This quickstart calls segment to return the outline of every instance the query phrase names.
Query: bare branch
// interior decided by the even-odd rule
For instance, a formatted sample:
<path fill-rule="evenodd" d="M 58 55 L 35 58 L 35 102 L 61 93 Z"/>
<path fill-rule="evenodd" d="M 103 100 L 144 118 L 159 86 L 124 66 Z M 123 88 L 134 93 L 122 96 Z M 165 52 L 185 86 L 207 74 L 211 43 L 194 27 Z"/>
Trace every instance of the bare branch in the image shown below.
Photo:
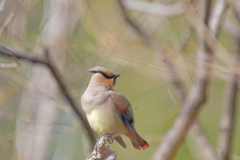
<path fill-rule="evenodd" d="M 240 33 L 240 30 L 238 26 L 237 26 L 228 19 L 226 19 L 224 25 L 223 24 L 223 29 L 225 29 L 230 35 L 232 37 L 235 39 L 239 37 Z"/>
<path fill-rule="evenodd" d="M 4 9 L 4 7 L 6 0 L 2 0 L 0 4 L 0 11 L 1 13 Z"/>
<path fill-rule="evenodd" d="M 240 26 L 240 12 L 239 8 L 240 6 L 240 2 L 238 1 L 233 1 L 232 6 L 233 9 L 237 20 Z"/>
<path fill-rule="evenodd" d="M 190 40 L 192 31 L 193 31 L 192 27 L 188 27 L 188 28 L 184 30 L 181 34 L 179 42 L 181 43 L 177 43 L 173 45 L 173 50 L 177 53 L 181 52 L 181 51 L 188 41 Z"/>
<path fill-rule="evenodd" d="M 78 117 L 81 121 L 86 129 L 89 136 L 93 145 L 95 144 L 96 140 L 91 128 L 90 127 L 88 123 L 85 119 L 81 112 L 80 112 L 78 108 L 79 108 L 70 95 L 70 94 L 63 80 L 63 78 L 64 77 L 60 76 L 59 72 L 49 59 L 45 60 L 45 59 L 33 56 L 29 54 L 16 52 L 1 46 L 0 51 L 0 55 L 5 55 L 3 56 L 11 57 L 13 56 L 19 59 L 23 59 L 28 61 L 32 63 L 37 63 L 42 64 L 49 68 L 49 69 L 56 80 L 62 93 L 69 102 L 71 107 L 77 115 Z"/>
<path fill-rule="evenodd" d="M 239 76 L 238 69 L 240 66 L 240 39 L 239 37 L 236 47 L 237 45 L 237 50 L 233 58 L 233 64 L 232 73 L 230 76 L 226 92 L 225 103 L 224 102 L 223 114 L 221 119 L 220 128 L 219 142 L 220 158 L 222 160 L 228 160 L 230 157 L 230 153 L 232 138 L 234 126 L 236 107 L 237 94 L 238 86 L 238 80 Z"/>
<path fill-rule="evenodd" d="M 181 113 L 178 118 L 177 118 L 173 127 L 168 133 L 166 137 L 163 141 L 157 152 L 153 158 L 156 159 L 171 159 L 183 140 L 187 132 L 191 125 L 195 120 L 201 105 L 205 102 L 206 98 L 207 87 L 210 77 L 211 67 L 207 64 L 211 64 L 212 60 L 213 51 L 213 47 L 209 47 L 209 43 L 206 42 L 204 37 L 207 33 L 207 30 L 202 27 L 200 34 L 202 42 L 202 46 L 201 50 L 198 55 L 198 69 L 195 81 L 195 84 L 188 97 Z M 206 25 L 211 22 L 211 26 L 210 30 L 213 35 L 217 36 L 220 27 L 219 27 L 221 20 L 216 20 L 216 18 L 221 19 L 223 14 L 226 9 L 226 5 L 224 3 L 224 7 L 221 8 L 220 12 L 215 11 L 219 9 L 220 4 L 225 2 L 220 0 L 213 13 L 211 19 L 209 19 L 211 1 L 205 1 L 203 8 L 203 20 Z M 202 152 L 210 159 L 217 159 L 211 146 L 206 152 Z M 194 132 L 201 138 L 201 130 L 200 126 L 196 125 L 193 128 Z M 210 144 L 204 138 L 200 144 Z"/>
<path fill-rule="evenodd" d="M 210 77 L 209 72 L 211 71 L 211 67 L 207 64 L 211 63 L 212 59 L 212 52 L 205 43 L 203 43 L 202 48 L 198 55 L 198 69 L 196 77 L 194 86 L 190 92 L 183 106 L 183 110 L 182 111 L 175 121 L 174 125 L 168 133 L 157 150 L 153 156 L 153 159 L 157 159 L 166 160 L 172 159 L 187 133 L 189 129 L 197 117 L 197 115 L 202 104 L 205 102 L 206 98 L 207 87 L 209 80 Z M 203 12 L 204 10 L 203 18 L 204 16 L 204 22 L 207 23 L 208 21 L 208 17 L 210 9 L 211 1 L 205 1 L 204 7 Z"/>
<path fill-rule="evenodd" d="M 141 28 L 127 16 L 125 7 L 122 0 L 118 0 L 121 11 L 123 17 L 138 33 L 142 36 L 146 43 L 150 45 L 156 54 L 157 57 L 161 60 L 162 60 L 164 65 L 167 70 L 168 77 L 171 82 L 173 85 L 174 89 L 175 89 L 180 101 L 183 103 L 183 102 L 185 99 L 185 92 L 182 86 L 181 85 L 179 78 L 177 77 L 177 73 L 176 73 L 172 64 L 168 59 L 161 49 L 158 44 L 146 31 Z"/>
<path fill-rule="evenodd" d="M 4 29 L 5 29 L 12 19 L 14 15 L 14 12 L 11 12 L 10 14 L 3 24 L 0 29 L 0 36 L 1 36 Z"/>
<path fill-rule="evenodd" d="M 223 23 L 224 21 L 225 20 L 223 15 L 228 6 L 228 2 L 227 4 L 226 0 L 218 0 L 211 14 L 211 20 L 209 22 L 209 28 L 212 33 L 212 34 L 216 36 L 219 30 L 219 29 Z"/>
<path fill-rule="evenodd" d="M 117 156 L 117 153 L 109 149 L 110 148 L 109 146 L 105 146 L 107 142 L 111 144 L 113 143 L 113 138 L 111 136 L 107 135 L 102 135 L 97 141 L 95 147 L 94 145 L 94 149 L 93 152 L 92 152 L 90 157 L 85 160 L 116 160 Z"/>
<path fill-rule="evenodd" d="M 195 139 L 199 148 L 201 151 L 201 152 L 205 158 L 205 159 L 212 160 L 217 160 L 218 158 L 214 149 L 207 138 L 207 136 L 206 136 L 204 131 L 198 121 L 196 121 L 193 125 L 191 129 L 192 132 L 194 133 Z"/>
<path fill-rule="evenodd" d="M 19 66 L 20 64 L 21 63 L 14 62 L 9 64 L 5 63 L 0 63 L 0 68 L 15 68 Z"/>
<path fill-rule="evenodd" d="M 216 160 L 217 158 L 217 156 L 214 149 L 211 144 L 210 144 L 208 139 L 199 121 L 196 120 L 196 121 L 193 125 L 190 133 L 194 134 L 193 138 L 194 137 L 199 149 L 201 150 L 201 152 L 205 158 L 205 159 L 212 160 Z M 191 36 L 191 33 L 193 29 L 190 27 L 188 28 L 191 28 L 183 32 L 182 39 L 180 42 L 182 42 L 177 46 L 176 44 L 176 47 L 173 47 L 176 52 L 180 52 L 185 43 L 186 43 Z M 181 105 L 183 105 L 182 103 Z"/>
<path fill-rule="evenodd" d="M 181 104 L 184 104 L 185 99 L 186 95 L 184 89 L 181 85 L 180 80 L 179 80 L 171 62 L 167 60 L 167 59 L 160 47 L 159 47 L 157 43 L 146 31 L 142 29 L 129 18 L 126 13 L 124 6 L 121 1 L 122 0 L 119 0 L 119 2 L 124 19 L 141 35 L 142 35 L 144 39 L 152 48 L 160 59 L 162 59 L 162 61 L 164 61 L 165 68 L 168 69 L 168 72 L 170 80 L 180 100 Z M 194 137 L 199 140 L 196 141 L 200 144 L 197 145 L 201 146 L 205 145 L 205 149 L 206 148 L 203 152 L 206 158 L 210 160 L 215 160 L 216 158 L 215 152 L 201 128 L 200 124 L 198 123 L 196 123 L 194 128 L 193 129 L 194 134 L 198 136 Z M 185 39 L 188 39 L 188 33 Z M 159 150 L 155 151 L 158 152 L 158 151 Z"/>
<path fill-rule="evenodd" d="M 220 154 L 220 160 L 226 160 L 230 159 L 230 149 L 231 151 L 233 133 L 235 117 L 236 108 L 237 94 L 238 86 L 239 70 L 238 70 L 240 66 L 240 35 L 236 40 L 236 46 L 237 48 L 235 54 L 233 55 L 232 64 L 233 64 L 232 69 L 231 75 L 230 75 L 228 84 L 226 92 L 225 103 L 223 108 L 223 112 L 220 124 L 219 146 Z M 233 7 L 232 7 L 235 13 L 236 17 L 240 25 L 240 13 L 239 11 L 240 3 L 236 0 L 234 4 L 233 2 Z"/>
<path fill-rule="evenodd" d="M 177 16 L 185 13 L 185 8 L 183 4 L 179 3 L 180 4 L 168 5 L 163 5 L 163 4 L 143 1 L 131 0 L 124 0 L 124 5 L 129 9 L 135 10 L 138 11 L 143 12 L 154 15 L 169 17 L 172 16 Z"/>

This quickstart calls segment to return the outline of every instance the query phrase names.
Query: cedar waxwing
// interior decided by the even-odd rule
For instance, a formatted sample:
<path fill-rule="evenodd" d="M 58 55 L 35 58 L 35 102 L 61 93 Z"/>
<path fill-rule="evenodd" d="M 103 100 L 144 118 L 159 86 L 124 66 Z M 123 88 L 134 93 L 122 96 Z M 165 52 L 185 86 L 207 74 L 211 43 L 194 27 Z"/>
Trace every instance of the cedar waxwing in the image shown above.
<path fill-rule="evenodd" d="M 124 96 L 117 92 L 112 89 L 116 82 L 116 78 L 120 76 L 119 74 L 114 74 L 110 71 L 105 68 L 97 66 L 87 71 L 94 73 L 92 76 L 88 87 L 84 93 L 81 98 L 82 109 L 86 112 L 87 118 L 91 127 L 97 132 L 101 134 L 107 134 L 112 135 L 115 140 L 123 147 L 126 148 L 126 145 L 122 139 L 121 134 L 125 135 L 130 138 L 134 148 L 141 150 L 149 147 L 149 145 L 137 132 L 134 126 L 134 122 L 135 122 L 133 113 L 131 105 L 129 101 Z"/>

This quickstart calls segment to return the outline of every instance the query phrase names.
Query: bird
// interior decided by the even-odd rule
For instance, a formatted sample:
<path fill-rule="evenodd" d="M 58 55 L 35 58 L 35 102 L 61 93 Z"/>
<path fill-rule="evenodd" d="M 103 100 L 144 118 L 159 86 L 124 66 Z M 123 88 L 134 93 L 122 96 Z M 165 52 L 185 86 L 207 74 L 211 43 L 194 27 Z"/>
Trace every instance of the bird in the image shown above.
<path fill-rule="evenodd" d="M 143 149 L 143 150 L 149 147 L 149 143 L 146 142 L 137 132 L 134 125 L 135 121 L 131 104 L 123 95 L 112 89 L 116 83 L 116 79 L 121 75 L 115 74 L 103 67 L 97 66 L 96 67 L 89 69 L 88 72 L 94 73 L 91 78 L 89 84 L 87 88 L 81 97 L 81 102 L 82 108 L 86 114 L 89 123 L 92 129 L 102 135 L 111 135 L 123 148 L 127 148 L 127 147 L 122 138 L 121 135 L 127 136 L 130 140 L 134 148 L 139 150 Z"/>

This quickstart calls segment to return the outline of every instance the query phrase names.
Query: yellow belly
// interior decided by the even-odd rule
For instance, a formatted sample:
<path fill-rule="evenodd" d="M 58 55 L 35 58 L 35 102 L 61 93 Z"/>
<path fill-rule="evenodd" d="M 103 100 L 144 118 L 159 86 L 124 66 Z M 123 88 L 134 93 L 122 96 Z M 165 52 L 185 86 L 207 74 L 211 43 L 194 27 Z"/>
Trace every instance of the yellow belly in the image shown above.
<path fill-rule="evenodd" d="M 94 130 L 100 134 L 110 134 L 119 133 L 124 134 L 127 132 L 127 128 L 124 124 L 119 115 L 114 111 L 110 111 L 106 109 L 104 110 L 105 109 L 98 110 L 100 109 L 93 109 L 89 114 L 88 112 L 87 117 L 90 125 Z"/>

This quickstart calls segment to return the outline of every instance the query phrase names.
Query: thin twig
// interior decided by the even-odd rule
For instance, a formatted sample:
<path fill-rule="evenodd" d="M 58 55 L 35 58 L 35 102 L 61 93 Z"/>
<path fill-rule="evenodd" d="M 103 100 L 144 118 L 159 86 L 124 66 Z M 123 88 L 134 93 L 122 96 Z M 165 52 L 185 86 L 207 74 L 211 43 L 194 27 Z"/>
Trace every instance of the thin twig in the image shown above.
<path fill-rule="evenodd" d="M 192 31 L 193 33 L 193 28 L 191 27 L 186 27 L 188 28 L 184 30 L 181 34 L 180 38 L 179 43 L 174 44 L 172 48 L 173 48 L 173 51 L 177 53 L 181 52 L 181 51 L 183 48 L 189 41 L 191 37 Z"/>
<path fill-rule="evenodd" d="M 12 62 L 14 63 L 0 63 L 0 68 L 16 68 L 20 66 L 20 63 Z"/>
<path fill-rule="evenodd" d="M 49 59 L 45 59 L 30 55 L 30 54 L 13 51 L 2 46 L 1 46 L 0 50 L 0 54 L 8 57 L 12 57 L 13 56 L 19 59 L 23 59 L 33 63 L 37 63 L 42 64 L 49 68 L 49 69 L 56 80 L 62 93 L 69 102 L 71 107 L 77 115 L 83 124 L 83 125 L 87 131 L 88 134 L 91 140 L 93 146 L 95 144 L 96 140 L 91 128 L 90 127 L 88 123 L 85 119 L 81 112 L 79 111 L 79 107 L 74 101 L 70 95 L 70 94 L 63 80 L 63 77 L 59 75 L 61 74 L 59 72 Z"/>
<path fill-rule="evenodd" d="M 1 36 L 4 29 L 5 29 L 12 19 L 14 15 L 14 12 L 11 12 L 9 16 L 7 18 L 3 24 L 0 29 L 0 36 Z"/>

